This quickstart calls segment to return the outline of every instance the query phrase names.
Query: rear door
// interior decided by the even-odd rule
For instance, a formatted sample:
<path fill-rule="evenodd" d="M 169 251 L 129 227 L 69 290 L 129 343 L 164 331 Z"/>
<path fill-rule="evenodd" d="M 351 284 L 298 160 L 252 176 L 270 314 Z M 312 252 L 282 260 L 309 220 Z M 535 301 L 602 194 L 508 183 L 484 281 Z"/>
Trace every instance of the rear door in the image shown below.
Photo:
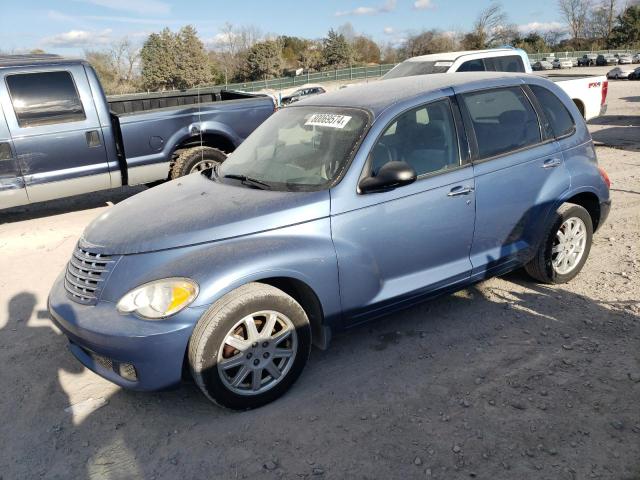
<path fill-rule="evenodd" d="M 539 115 L 527 94 L 519 85 L 463 93 L 459 97 L 472 143 L 476 196 L 476 224 L 470 257 L 473 268 L 472 275 L 479 276 L 495 274 L 528 260 L 536 247 L 548 213 L 562 193 L 569 188 L 570 179 L 557 143 L 540 126 Z"/>
<path fill-rule="evenodd" d="M 7 125 L 3 113 L 1 106 L 0 108 L 0 209 L 21 205 L 28 203 L 28 199 L 25 188 L 22 173 L 17 163 L 15 154 Z M 3 87 L 0 83 L 0 89 Z"/>
<path fill-rule="evenodd" d="M 79 64 L 50 67 L 45 71 L 27 68 L 2 74 L 5 89 L 1 93 L 0 101 L 8 124 L 18 161 L 23 174 L 28 196 L 32 202 L 41 201 L 108 188 L 111 184 L 103 135 L 84 68 Z"/>

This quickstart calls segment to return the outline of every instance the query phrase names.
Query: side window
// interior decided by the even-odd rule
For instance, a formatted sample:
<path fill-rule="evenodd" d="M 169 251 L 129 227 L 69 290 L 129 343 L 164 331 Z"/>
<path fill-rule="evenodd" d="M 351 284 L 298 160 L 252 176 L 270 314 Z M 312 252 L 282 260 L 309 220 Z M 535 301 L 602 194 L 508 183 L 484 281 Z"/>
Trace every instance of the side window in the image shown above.
<path fill-rule="evenodd" d="M 522 59 L 519 55 L 511 55 L 505 56 L 495 57 L 484 59 L 487 66 L 487 70 L 493 71 L 506 72 L 525 72 L 525 68 Z"/>
<path fill-rule="evenodd" d="M 539 102 L 541 106 L 548 123 L 546 126 L 548 130 L 556 138 L 564 136 L 573 132 L 575 128 L 575 124 L 572 117 L 560 99 L 557 98 L 556 95 L 546 88 L 535 85 L 529 85 Z"/>
<path fill-rule="evenodd" d="M 485 67 L 482 59 L 476 59 L 474 60 L 470 60 L 463 63 L 460 66 L 457 70 L 457 72 L 464 72 L 481 71 L 485 71 Z"/>
<path fill-rule="evenodd" d="M 480 158 L 485 158 L 497 155 L 539 143 L 541 139 L 540 129 L 537 116 L 531 104 L 520 87 L 510 87 L 469 93 L 462 96 L 464 104 L 469 113 L 476 136 Z"/>
<path fill-rule="evenodd" d="M 449 100 L 440 100 L 404 113 L 391 123 L 380 138 L 371 153 L 371 170 L 374 177 L 384 164 L 390 161 L 402 160 L 413 166 L 418 176 L 457 167 L 460 163 L 456 131 Z"/>
<path fill-rule="evenodd" d="M 57 71 L 55 72 L 48 72 L 10 75 L 5 78 L 14 110 L 20 127 L 29 127 L 59 123 L 81 121 L 86 119 L 81 101 L 70 73 L 65 71 Z"/>

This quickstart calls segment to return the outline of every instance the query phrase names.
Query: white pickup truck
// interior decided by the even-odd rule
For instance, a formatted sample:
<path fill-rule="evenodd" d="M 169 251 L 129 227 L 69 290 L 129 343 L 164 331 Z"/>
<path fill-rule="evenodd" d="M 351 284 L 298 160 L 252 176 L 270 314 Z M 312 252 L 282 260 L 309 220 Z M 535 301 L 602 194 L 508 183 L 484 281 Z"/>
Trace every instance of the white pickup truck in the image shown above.
<path fill-rule="evenodd" d="M 527 54 L 523 50 L 511 48 L 468 51 L 446 52 L 415 57 L 408 59 L 397 65 L 381 78 L 382 80 L 401 77 L 437 73 L 448 73 L 478 71 L 496 71 L 533 73 Z M 574 102 L 586 120 L 589 120 L 603 114 L 606 110 L 606 100 L 608 85 L 607 76 L 572 75 L 550 74 L 545 76 L 556 83 L 565 91 Z"/>

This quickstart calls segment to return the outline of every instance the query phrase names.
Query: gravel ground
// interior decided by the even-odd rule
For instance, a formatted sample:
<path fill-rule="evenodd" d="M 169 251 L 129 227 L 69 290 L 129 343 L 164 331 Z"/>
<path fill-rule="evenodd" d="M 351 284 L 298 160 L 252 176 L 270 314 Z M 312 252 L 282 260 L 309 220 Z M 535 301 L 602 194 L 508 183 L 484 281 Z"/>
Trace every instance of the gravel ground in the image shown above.
<path fill-rule="evenodd" d="M 302 378 L 286 396 L 265 408 L 239 414 L 223 410 L 207 402 L 192 383 L 164 393 L 138 393 L 122 390 L 83 368 L 67 351 L 65 338 L 52 326 L 45 311 L 48 288 L 65 264 L 83 227 L 112 203 L 135 193 L 140 189 L 119 190 L 4 212 L 0 218 L 0 347 L 1 381 L 0 479 L 45 478 L 129 479 L 218 478 L 341 478 L 640 479 L 640 241 L 640 82 L 611 82 L 608 115 L 592 123 L 600 161 L 612 177 L 613 212 L 596 238 L 584 271 L 568 285 L 550 287 L 534 284 L 518 271 L 338 335 L 327 352 L 314 351 Z"/>

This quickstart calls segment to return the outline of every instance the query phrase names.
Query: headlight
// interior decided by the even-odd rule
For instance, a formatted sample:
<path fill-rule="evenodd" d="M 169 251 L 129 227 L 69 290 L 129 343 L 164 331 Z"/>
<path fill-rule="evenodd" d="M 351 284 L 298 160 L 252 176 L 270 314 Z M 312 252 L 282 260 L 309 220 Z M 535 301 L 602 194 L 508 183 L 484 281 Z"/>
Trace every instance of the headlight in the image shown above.
<path fill-rule="evenodd" d="M 188 306 L 197 297 L 199 289 L 197 284 L 191 280 L 184 278 L 167 278 L 142 285 L 132 290 L 122 297 L 117 305 L 118 311 L 123 314 L 134 312 L 147 319 L 161 319 L 177 313 Z"/>

